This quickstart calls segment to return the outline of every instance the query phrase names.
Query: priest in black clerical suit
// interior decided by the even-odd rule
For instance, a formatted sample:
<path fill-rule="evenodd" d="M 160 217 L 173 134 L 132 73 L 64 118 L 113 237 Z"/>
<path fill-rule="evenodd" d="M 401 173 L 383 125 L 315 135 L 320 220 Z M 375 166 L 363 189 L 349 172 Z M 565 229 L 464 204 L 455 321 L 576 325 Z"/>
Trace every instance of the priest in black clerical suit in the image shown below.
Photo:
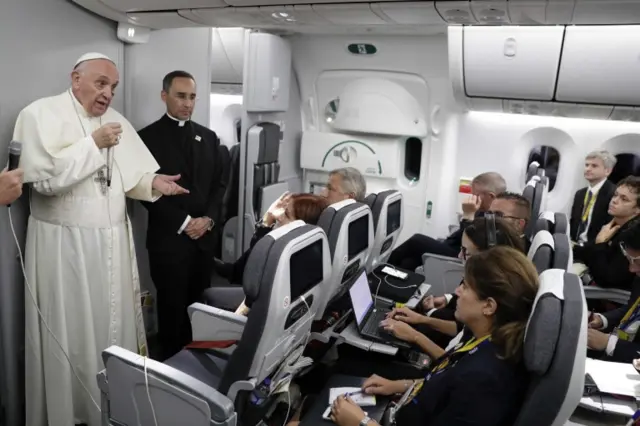
<path fill-rule="evenodd" d="M 161 353 L 157 358 L 165 359 L 176 353 L 191 340 L 191 330 L 186 307 L 200 299 L 202 292 L 210 285 L 213 257 L 218 231 L 216 227 L 221 224 L 222 204 L 226 180 L 222 175 L 224 166 L 221 162 L 219 140 L 213 131 L 190 120 L 196 98 L 196 86 L 192 75 L 182 71 L 174 71 L 166 76 L 163 82 L 162 98 L 167 106 L 167 113 L 154 123 L 141 130 L 139 134 L 160 166 L 160 173 L 169 173 L 181 176 L 178 184 L 189 190 L 189 194 L 172 197 L 163 197 L 154 203 L 143 203 L 149 212 L 147 239 L 151 276 L 157 291 L 159 338 Z"/>

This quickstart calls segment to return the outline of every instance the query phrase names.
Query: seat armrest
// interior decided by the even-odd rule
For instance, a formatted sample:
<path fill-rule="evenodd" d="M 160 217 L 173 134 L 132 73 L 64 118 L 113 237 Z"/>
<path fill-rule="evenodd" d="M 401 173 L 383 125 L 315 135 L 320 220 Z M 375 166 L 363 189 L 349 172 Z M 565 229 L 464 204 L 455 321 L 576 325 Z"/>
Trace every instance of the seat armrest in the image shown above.
<path fill-rule="evenodd" d="M 215 341 L 240 340 L 246 324 L 247 317 L 200 303 L 194 303 L 188 307 L 188 313 L 191 322 L 193 341 Z"/>
<path fill-rule="evenodd" d="M 423 265 L 426 262 L 427 258 L 431 257 L 429 258 L 439 259 L 445 261 L 453 262 L 458 263 L 462 263 L 462 262 L 459 258 L 455 257 L 446 256 L 429 253 L 424 253 L 422 256 Z"/>
<path fill-rule="evenodd" d="M 168 393 L 178 392 L 183 395 L 188 395 L 198 400 L 190 399 L 195 404 L 205 404 L 211 414 L 211 421 L 221 425 L 232 425 L 236 423 L 236 416 L 233 402 L 226 396 L 201 381 L 165 364 L 150 359 L 146 359 L 125 349 L 116 346 L 112 346 L 103 351 L 102 356 L 107 372 L 106 384 L 109 391 L 108 398 L 112 402 L 110 413 L 116 418 L 125 418 L 131 416 L 130 406 L 132 402 L 128 400 L 135 395 L 134 389 L 145 386 Z M 116 390 L 120 393 L 115 395 L 111 392 Z M 203 409 L 203 405 L 195 408 Z"/>

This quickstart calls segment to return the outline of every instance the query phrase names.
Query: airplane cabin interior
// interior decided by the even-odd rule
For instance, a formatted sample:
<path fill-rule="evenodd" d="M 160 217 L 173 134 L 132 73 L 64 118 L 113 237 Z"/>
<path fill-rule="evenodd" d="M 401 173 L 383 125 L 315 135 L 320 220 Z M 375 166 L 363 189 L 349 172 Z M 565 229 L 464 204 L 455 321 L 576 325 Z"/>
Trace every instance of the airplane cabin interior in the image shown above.
<path fill-rule="evenodd" d="M 66 91 L 74 61 L 85 52 L 101 52 L 117 66 L 121 78 L 111 105 L 139 131 L 166 113 L 160 94 L 164 75 L 177 69 L 191 73 L 198 87 L 191 120 L 214 131 L 228 157 L 224 164 L 226 188 L 216 229 L 218 261 L 233 264 L 250 249 L 241 289 L 249 310 L 246 317 L 200 300 L 187 308 L 194 343 L 167 360 L 151 359 L 116 345 L 101 349 L 102 369 L 81 374 L 100 409 L 86 425 L 286 425 L 301 406 L 306 383 L 324 381 L 313 404 L 302 412 L 301 425 L 332 424 L 326 401 L 335 388 L 360 387 L 366 377 L 324 373 L 328 361 L 374 353 L 377 362 L 425 377 L 438 357 L 383 336 L 367 338 L 365 324 L 378 310 L 388 312 L 400 306 L 417 309 L 427 298 L 456 294 L 468 259 L 420 252 L 419 266 L 408 271 L 390 263 L 391 253 L 417 233 L 441 243 L 460 227 L 464 204 L 475 191 L 475 177 L 487 172 L 499 172 L 508 191 L 528 199 L 531 215 L 523 234 L 540 282 L 524 336 L 523 362 L 531 381 L 512 422 L 494 425 L 632 425 L 639 407 L 640 392 L 587 392 L 591 382 L 621 374 L 619 382 L 640 382 L 634 363 L 617 363 L 602 375 L 606 362 L 590 359 L 587 348 L 592 305 L 618 308 L 632 302 L 630 290 L 583 285 L 584 277 L 575 273 L 570 221 L 576 191 L 587 186 L 584 175 L 585 157 L 605 150 L 617 160 L 607 179 L 614 185 L 640 173 L 640 0 L 388 0 L 3 0 L 0 6 L 0 52 L 5 59 L 0 69 L 0 135 L 8 147 L 19 112 L 34 100 Z M 30 395 L 25 393 L 25 304 L 30 303 L 20 261 L 25 248 L 30 205 L 27 185 L 20 200 L 0 210 L 0 406 L 0 424 L 23 425 Z M 297 219 L 276 228 L 255 243 L 254 231 L 284 192 L 325 195 L 334 170 L 355 168 L 366 182 L 366 197 L 329 204 L 312 223 Z M 149 213 L 136 200 L 127 200 L 127 212 L 133 228 L 145 329 L 151 350 L 158 327 L 156 297 L 145 243 Z M 389 424 L 414 395 L 404 390 L 395 398 L 379 397 L 363 409 L 371 424 Z M 213 273 L 211 287 L 229 286 L 229 282 Z M 493 231 L 506 217 L 488 215 Z M 197 342 L 218 345 L 197 348 Z M 2 148 L 0 162 L 8 158 Z"/>

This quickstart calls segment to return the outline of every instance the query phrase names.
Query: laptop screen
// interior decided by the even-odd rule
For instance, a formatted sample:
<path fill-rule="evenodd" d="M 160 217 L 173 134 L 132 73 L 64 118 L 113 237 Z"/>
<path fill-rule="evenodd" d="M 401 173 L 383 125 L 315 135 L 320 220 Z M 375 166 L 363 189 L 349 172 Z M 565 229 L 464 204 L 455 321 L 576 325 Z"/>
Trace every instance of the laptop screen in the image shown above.
<path fill-rule="evenodd" d="M 367 278 L 366 271 L 363 271 L 352 286 L 349 291 L 352 303 L 352 305 L 358 326 L 360 326 L 370 308 L 373 304 L 373 301 L 371 292 Z"/>

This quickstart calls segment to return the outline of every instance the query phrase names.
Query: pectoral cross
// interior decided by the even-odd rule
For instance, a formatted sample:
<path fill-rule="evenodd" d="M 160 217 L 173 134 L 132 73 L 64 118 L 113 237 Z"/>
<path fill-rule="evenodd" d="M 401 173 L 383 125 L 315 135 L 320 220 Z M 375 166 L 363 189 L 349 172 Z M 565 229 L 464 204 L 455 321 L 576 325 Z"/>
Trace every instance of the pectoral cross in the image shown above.
<path fill-rule="evenodd" d="M 105 172 L 106 168 L 107 167 L 103 167 L 97 172 L 97 176 L 93 180 L 100 185 L 100 189 L 103 195 L 107 196 L 108 190 L 107 177 Z"/>

